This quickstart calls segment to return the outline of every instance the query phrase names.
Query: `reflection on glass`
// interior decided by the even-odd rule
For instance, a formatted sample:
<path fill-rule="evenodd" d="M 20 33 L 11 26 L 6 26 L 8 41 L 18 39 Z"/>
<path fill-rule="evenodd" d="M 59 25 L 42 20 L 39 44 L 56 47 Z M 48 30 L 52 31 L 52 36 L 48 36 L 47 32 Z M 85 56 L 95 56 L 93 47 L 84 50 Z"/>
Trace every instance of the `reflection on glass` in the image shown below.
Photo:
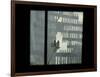
<path fill-rule="evenodd" d="M 69 12 L 65 11 L 67 12 L 63 11 L 48 11 L 48 27 L 47 40 L 48 38 L 47 45 L 48 45 L 47 48 L 48 46 L 47 51 L 47 64 L 50 64 L 48 65 L 53 64 L 78 64 L 82 63 L 82 40 L 83 24 L 83 12 Z"/>
<path fill-rule="evenodd" d="M 45 19 L 45 13 L 46 12 L 42 11 L 31 10 L 30 13 L 30 64 L 33 65 L 43 65 L 44 63 L 44 28 L 45 24 L 44 26 L 45 21 L 44 23 Z"/>

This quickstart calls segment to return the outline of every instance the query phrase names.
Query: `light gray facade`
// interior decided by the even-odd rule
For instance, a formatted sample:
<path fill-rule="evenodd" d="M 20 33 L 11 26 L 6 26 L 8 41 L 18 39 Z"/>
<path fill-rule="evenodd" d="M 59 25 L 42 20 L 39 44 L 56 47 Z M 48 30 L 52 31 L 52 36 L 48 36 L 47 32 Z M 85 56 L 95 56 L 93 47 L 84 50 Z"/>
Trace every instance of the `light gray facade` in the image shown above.
<path fill-rule="evenodd" d="M 45 20 L 45 12 L 43 11 L 32 10 L 31 12 L 30 10 L 30 64 L 33 65 L 43 65 L 44 63 L 44 36 L 45 38 L 44 33 L 44 31 L 45 27 L 44 29 L 45 24 L 44 26 Z"/>

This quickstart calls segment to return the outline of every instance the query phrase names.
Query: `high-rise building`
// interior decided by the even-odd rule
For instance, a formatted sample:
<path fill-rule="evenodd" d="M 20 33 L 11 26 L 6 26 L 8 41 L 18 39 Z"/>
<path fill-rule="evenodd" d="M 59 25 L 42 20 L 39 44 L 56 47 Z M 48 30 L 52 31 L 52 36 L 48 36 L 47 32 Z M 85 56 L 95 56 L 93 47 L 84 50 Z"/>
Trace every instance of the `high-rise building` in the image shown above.
<path fill-rule="evenodd" d="M 74 64 L 81 63 L 82 61 L 82 36 L 83 28 L 82 30 L 83 26 L 83 12 L 72 12 L 56 11 L 48 11 L 48 51 L 47 49 L 48 53 L 48 64 Z M 59 48 L 54 47 L 56 46 L 50 46 L 52 45 L 54 40 L 59 40 L 59 46 L 60 44 Z M 59 36 L 58 38 L 56 37 L 58 34 L 59 32 Z"/>

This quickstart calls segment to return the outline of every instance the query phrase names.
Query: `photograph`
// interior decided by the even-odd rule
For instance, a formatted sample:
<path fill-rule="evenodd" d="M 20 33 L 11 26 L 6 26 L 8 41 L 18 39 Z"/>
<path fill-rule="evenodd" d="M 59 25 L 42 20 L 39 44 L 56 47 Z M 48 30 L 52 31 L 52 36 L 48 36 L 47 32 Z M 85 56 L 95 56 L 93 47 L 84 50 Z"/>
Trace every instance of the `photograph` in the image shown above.
<path fill-rule="evenodd" d="M 46 61 L 48 65 L 50 64 L 54 65 L 61 64 L 81 64 L 82 60 L 82 40 L 83 24 L 83 12 L 78 12 L 62 11 L 47 11 L 47 16 L 45 16 L 45 11 L 33 10 L 31 10 L 30 13 L 30 64 L 33 65 L 44 65 L 44 56 L 47 55 L 47 61 Z M 47 30 L 46 28 L 47 36 L 47 41 L 46 40 L 45 42 L 47 42 L 47 50 L 47 54 L 45 54 L 45 50 L 44 49 L 45 45 L 44 40 L 45 40 L 45 22 L 45 17 L 48 17 L 46 18 L 47 24 Z"/>

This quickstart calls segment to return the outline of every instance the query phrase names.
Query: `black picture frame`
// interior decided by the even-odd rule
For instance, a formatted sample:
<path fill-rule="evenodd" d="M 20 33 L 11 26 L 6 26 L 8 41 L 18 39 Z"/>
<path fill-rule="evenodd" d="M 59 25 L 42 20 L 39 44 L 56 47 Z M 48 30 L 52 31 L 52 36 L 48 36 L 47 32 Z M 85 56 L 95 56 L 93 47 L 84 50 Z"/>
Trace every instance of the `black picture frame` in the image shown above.
<path fill-rule="evenodd" d="M 89 5 L 71 4 L 67 4 L 53 3 L 41 2 L 37 2 L 19 1 L 11 1 L 11 21 L 11 75 L 12 77 L 16 76 L 35 75 L 47 74 L 64 73 L 80 72 L 84 72 L 95 71 L 97 70 L 97 35 L 97 6 L 95 5 Z M 45 65 L 35 65 L 31 66 L 29 61 L 30 47 L 30 14 L 30 10 L 46 10 L 44 11 L 50 10 L 57 11 L 55 10 L 66 11 L 83 11 L 84 13 L 83 32 L 83 36 L 82 43 L 83 41 L 82 48 L 82 63 L 80 64 L 75 64 L 51 65 L 46 65 L 47 56 L 45 55 L 44 57 L 45 61 Z M 45 46 L 44 51 L 46 55 L 47 53 L 47 33 L 47 15 L 45 15 L 45 38 Z M 47 12 L 44 13 L 47 14 Z"/>

